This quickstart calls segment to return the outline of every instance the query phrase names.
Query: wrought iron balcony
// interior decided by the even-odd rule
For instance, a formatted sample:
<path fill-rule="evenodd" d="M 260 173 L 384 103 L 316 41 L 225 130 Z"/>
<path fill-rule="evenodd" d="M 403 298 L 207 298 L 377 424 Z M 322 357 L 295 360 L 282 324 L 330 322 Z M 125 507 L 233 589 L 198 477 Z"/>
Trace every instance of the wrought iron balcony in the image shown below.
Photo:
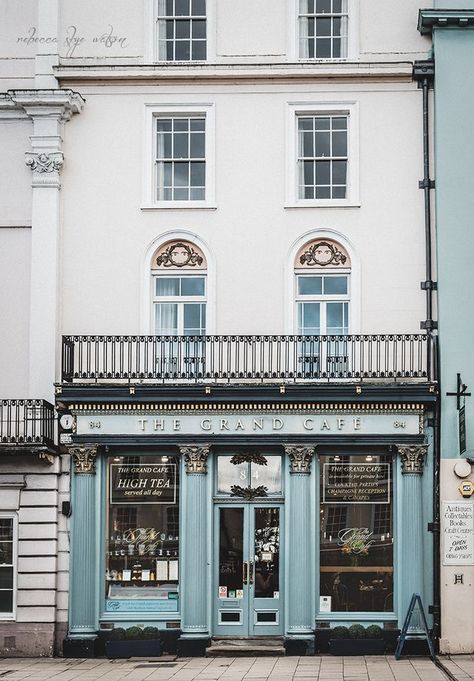
<path fill-rule="evenodd" d="M 53 404 L 41 399 L 0 399 L 0 451 L 7 449 L 33 449 L 38 450 L 42 448 L 50 450 L 55 448 L 55 412 Z"/>
<path fill-rule="evenodd" d="M 205 382 L 220 383 L 339 382 L 406 381 L 427 382 L 435 380 L 432 368 L 432 338 L 423 334 L 363 334 L 332 336 L 264 335 L 153 336 L 89 335 L 62 336 L 62 382 L 67 383 L 149 383 L 172 384 Z"/>

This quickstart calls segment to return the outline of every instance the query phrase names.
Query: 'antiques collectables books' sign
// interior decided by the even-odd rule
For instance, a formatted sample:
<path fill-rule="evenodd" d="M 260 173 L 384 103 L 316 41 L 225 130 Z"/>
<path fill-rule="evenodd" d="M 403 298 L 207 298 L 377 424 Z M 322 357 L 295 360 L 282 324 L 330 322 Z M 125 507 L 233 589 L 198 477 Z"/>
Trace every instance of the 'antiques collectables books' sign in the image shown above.
<path fill-rule="evenodd" d="M 388 504 L 390 500 L 390 464 L 386 463 L 324 463 L 323 503 L 371 503 Z"/>
<path fill-rule="evenodd" d="M 474 565 L 474 502 L 470 501 L 456 501 L 450 502 L 442 502 L 442 531 L 444 542 L 443 561 L 443 565 Z"/>
<path fill-rule="evenodd" d="M 110 504 L 134 503 L 167 504 L 176 504 L 176 464 L 142 464 L 138 463 L 130 464 L 117 463 L 110 466 Z"/>

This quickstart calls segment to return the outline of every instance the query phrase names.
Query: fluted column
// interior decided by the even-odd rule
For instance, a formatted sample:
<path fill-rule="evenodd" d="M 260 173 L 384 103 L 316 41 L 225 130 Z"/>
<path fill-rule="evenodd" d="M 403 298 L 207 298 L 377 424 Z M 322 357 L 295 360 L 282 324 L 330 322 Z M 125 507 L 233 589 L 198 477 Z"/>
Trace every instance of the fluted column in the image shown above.
<path fill-rule="evenodd" d="M 423 445 L 404 446 L 399 444 L 397 448 L 400 456 L 403 480 L 402 499 L 402 543 L 403 555 L 409 556 L 409 561 L 402 566 L 401 585 L 402 608 L 401 617 L 405 618 L 411 597 L 414 592 L 423 595 L 424 585 L 423 542 L 423 514 L 422 477 L 427 446 Z M 412 620 L 413 628 L 416 628 L 416 622 Z M 428 604 L 424 604 L 426 611 Z"/>
<path fill-rule="evenodd" d="M 209 635 L 208 622 L 209 618 L 208 607 L 208 515 L 207 464 L 210 445 L 192 445 L 179 447 L 185 461 L 184 502 L 184 514 L 182 528 L 183 539 L 182 544 L 184 554 L 182 563 L 184 572 L 181 584 L 182 639 L 207 639 Z M 180 654 L 186 653 L 185 648 L 180 644 Z M 191 650 L 191 654 L 200 654 L 198 652 Z"/>
<path fill-rule="evenodd" d="M 96 496 L 96 483 L 95 468 L 97 452 L 97 445 L 73 446 L 69 448 L 72 459 L 71 469 L 74 475 L 72 505 L 70 577 L 69 632 L 70 638 L 95 638 L 97 634 L 97 619 L 98 597 L 95 586 L 97 580 L 98 558 L 96 551 L 96 532 L 99 518 L 97 517 L 98 503 Z"/>
<path fill-rule="evenodd" d="M 287 548 L 290 559 L 289 563 L 290 567 L 286 582 L 288 586 L 288 636 L 305 638 L 311 636 L 314 624 L 312 601 L 314 570 L 312 551 L 312 543 L 313 527 L 311 507 L 311 464 L 314 453 L 314 447 L 299 445 L 287 445 L 284 449 L 289 459 L 290 477 L 289 482 L 287 511 L 289 515 Z"/>

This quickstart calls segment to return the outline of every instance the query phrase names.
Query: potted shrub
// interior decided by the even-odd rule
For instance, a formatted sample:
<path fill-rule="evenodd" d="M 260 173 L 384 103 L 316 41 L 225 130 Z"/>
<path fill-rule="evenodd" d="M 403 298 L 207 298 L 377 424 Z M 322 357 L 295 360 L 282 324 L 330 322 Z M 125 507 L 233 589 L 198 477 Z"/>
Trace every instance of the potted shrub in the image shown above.
<path fill-rule="evenodd" d="M 105 646 L 105 650 L 107 658 L 151 657 L 161 656 L 162 650 L 158 628 L 149 626 L 142 629 L 136 626 L 132 626 L 125 630 L 119 627 L 113 629 Z"/>
<path fill-rule="evenodd" d="M 348 628 L 343 626 L 336 627 L 331 630 L 329 645 L 329 652 L 334 655 L 371 655 L 384 654 L 385 650 L 385 643 L 382 630 L 378 625 L 372 625 L 366 628 L 359 624 L 354 624 Z"/>

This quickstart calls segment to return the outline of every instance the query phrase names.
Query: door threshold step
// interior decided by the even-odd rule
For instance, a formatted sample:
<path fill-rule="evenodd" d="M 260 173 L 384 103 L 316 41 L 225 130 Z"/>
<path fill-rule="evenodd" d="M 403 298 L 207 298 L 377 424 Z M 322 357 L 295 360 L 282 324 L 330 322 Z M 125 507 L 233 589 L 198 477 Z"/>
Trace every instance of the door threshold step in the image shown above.
<path fill-rule="evenodd" d="M 285 656 L 285 650 L 283 644 L 283 638 L 272 638 L 258 638 L 213 639 L 211 645 L 206 650 L 206 657 L 250 657 L 273 656 Z"/>

